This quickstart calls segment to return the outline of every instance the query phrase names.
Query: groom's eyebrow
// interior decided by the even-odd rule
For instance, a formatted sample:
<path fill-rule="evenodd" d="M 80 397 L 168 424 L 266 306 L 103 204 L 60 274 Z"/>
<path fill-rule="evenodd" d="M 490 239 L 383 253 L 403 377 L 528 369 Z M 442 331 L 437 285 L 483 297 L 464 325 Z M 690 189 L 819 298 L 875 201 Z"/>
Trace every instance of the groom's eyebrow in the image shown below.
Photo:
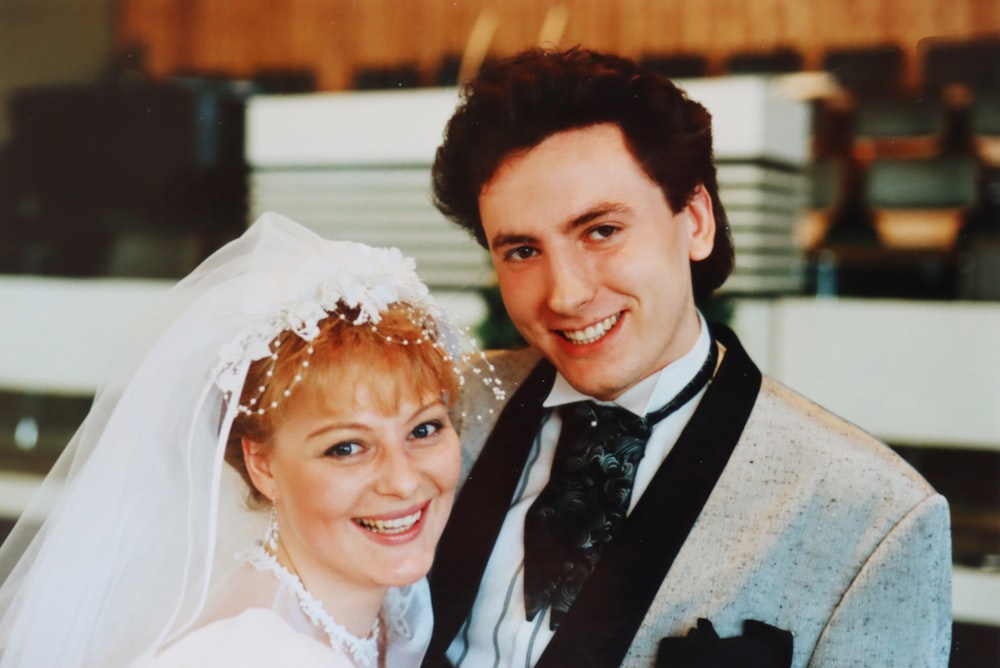
<path fill-rule="evenodd" d="M 593 205 L 586 210 L 570 218 L 558 226 L 566 233 L 608 215 L 631 213 L 632 209 L 624 204 L 616 202 L 602 202 Z M 506 233 L 500 232 L 490 240 L 490 249 L 520 245 L 535 245 L 540 241 L 536 236 L 520 233 Z"/>

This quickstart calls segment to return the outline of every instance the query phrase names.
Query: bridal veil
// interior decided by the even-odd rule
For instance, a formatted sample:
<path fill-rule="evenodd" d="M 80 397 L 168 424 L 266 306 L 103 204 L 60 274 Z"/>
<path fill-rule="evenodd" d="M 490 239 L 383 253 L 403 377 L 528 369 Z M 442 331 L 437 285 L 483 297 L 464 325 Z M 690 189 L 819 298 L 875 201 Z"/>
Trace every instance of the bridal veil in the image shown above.
<path fill-rule="evenodd" d="M 393 249 L 374 249 L 357 243 L 328 241 L 277 214 L 266 214 L 239 237 L 216 252 L 169 292 L 165 303 L 150 309 L 151 317 L 119 338 L 128 341 L 109 383 L 98 392 L 90 412 L 0 551 L 0 666 L 128 666 L 188 629 L 201 611 L 213 583 L 235 565 L 231 555 L 263 534 L 263 518 L 244 507 L 245 485 L 223 462 L 223 451 L 249 361 L 267 354 L 266 343 L 282 328 L 300 328 L 306 335 L 330 299 L 352 300 L 377 320 L 377 310 L 393 300 L 414 300 L 432 310 L 456 360 L 461 356 L 459 337 L 433 304 L 411 261 Z"/>

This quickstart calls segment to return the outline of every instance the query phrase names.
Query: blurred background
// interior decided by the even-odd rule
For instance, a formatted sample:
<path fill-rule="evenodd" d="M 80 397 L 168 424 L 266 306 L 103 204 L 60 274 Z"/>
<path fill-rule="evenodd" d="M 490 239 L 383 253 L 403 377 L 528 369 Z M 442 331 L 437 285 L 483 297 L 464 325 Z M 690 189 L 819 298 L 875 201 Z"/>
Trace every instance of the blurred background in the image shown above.
<path fill-rule="evenodd" d="M 428 170 L 460 83 L 495 59 L 532 45 L 587 47 L 618 52 L 673 78 L 713 113 L 721 190 L 737 245 L 737 271 L 706 311 L 731 323 L 765 371 L 879 436 L 917 467 L 951 502 L 955 569 L 953 666 L 1000 665 L 1000 302 L 1000 1 L 974 0 L 0 0 L 0 535 L 4 535 L 85 414 L 117 347 L 162 292 L 266 209 L 288 215 L 328 236 L 403 247 L 438 295 L 488 345 L 517 345 L 495 291 L 486 253 L 440 217 L 430 203 Z"/>

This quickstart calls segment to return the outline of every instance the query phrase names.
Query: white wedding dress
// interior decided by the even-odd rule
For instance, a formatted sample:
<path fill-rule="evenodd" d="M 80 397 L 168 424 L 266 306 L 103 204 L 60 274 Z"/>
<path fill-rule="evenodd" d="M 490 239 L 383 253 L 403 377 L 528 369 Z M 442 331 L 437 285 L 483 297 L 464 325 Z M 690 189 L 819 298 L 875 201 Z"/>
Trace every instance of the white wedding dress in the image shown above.
<path fill-rule="evenodd" d="M 191 631 L 163 649 L 153 658 L 140 660 L 135 666 L 145 668 L 188 668 L 230 665 L 246 668 L 273 668 L 277 666 L 294 666 L 298 668 L 373 668 L 377 665 L 398 668 L 418 667 L 430 640 L 433 623 L 429 591 L 426 580 L 401 588 L 390 589 L 383 604 L 381 619 L 384 641 L 379 650 L 380 660 L 375 664 L 356 660 L 341 646 L 334 646 L 325 632 L 310 620 L 302 610 L 292 588 L 272 573 L 256 569 L 248 563 L 240 563 L 232 574 L 210 598 L 204 614 Z"/>
<path fill-rule="evenodd" d="M 273 611 L 262 608 L 250 608 L 234 617 L 218 620 L 189 634 L 150 661 L 136 664 L 148 668 L 215 668 L 219 666 L 239 666 L 247 668 L 272 668 L 276 666 L 295 666 L 299 668 L 353 668 L 354 664 L 346 654 L 308 635 L 295 630 L 287 621 Z"/>

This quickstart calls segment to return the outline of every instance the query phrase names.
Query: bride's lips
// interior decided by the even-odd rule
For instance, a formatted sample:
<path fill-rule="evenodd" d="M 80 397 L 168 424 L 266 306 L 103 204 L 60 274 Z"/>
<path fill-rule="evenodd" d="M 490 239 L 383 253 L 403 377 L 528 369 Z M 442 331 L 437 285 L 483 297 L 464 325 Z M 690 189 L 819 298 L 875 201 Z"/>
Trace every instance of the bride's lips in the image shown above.
<path fill-rule="evenodd" d="M 405 542 L 418 534 L 423 526 L 430 501 L 421 505 L 410 509 L 395 513 L 376 516 L 352 518 L 354 523 L 375 539 L 392 543 Z"/>

